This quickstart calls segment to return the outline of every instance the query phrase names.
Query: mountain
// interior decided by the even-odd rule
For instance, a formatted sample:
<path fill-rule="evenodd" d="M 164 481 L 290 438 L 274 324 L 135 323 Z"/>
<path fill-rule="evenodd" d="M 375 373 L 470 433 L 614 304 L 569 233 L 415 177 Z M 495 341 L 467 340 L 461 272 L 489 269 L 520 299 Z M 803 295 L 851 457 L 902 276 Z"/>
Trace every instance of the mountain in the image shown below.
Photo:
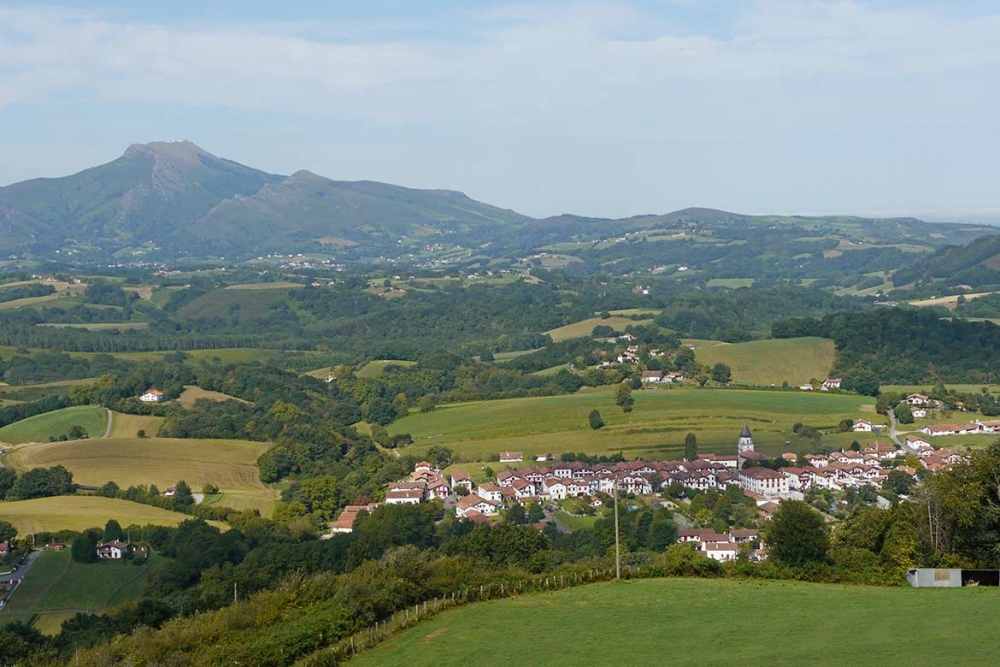
<path fill-rule="evenodd" d="M 928 223 L 911 218 L 875 219 L 845 216 L 812 217 L 742 214 L 701 207 L 611 220 L 567 214 L 539 220 L 481 202 L 451 190 L 419 190 L 371 181 L 334 181 L 304 170 L 285 176 L 267 173 L 214 155 L 188 141 L 133 144 L 115 161 L 62 178 L 36 179 L 0 188 L 0 246 L 6 256 L 73 261 L 78 263 L 220 257 L 237 261 L 265 254 L 315 253 L 341 261 L 388 260 L 434 266 L 453 264 L 482 265 L 484 259 L 549 266 L 573 266 L 575 270 L 632 273 L 683 271 L 701 278 L 817 278 L 842 287 L 864 274 L 868 283 L 880 283 L 875 273 L 906 269 L 943 246 L 964 244 L 997 231 L 980 225 Z"/>
<path fill-rule="evenodd" d="M 0 243 L 6 250 L 44 257 L 74 255 L 83 260 L 126 254 L 159 257 L 227 255 L 235 258 L 266 251 L 300 251 L 314 247 L 372 246 L 372 251 L 394 246 L 400 238 L 450 234 L 454 242 L 472 233 L 478 243 L 501 237 L 505 229 L 531 221 L 526 216 L 477 202 L 460 193 L 443 190 L 418 190 L 374 182 L 337 182 L 301 170 L 289 177 L 270 174 L 218 157 L 188 141 L 133 144 L 115 161 L 62 178 L 35 179 L 0 188 Z"/>
<path fill-rule="evenodd" d="M 165 230 L 172 229 L 178 221 L 198 219 L 229 198 L 256 194 L 265 184 L 280 182 L 282 178 L 220 158 L 187 141 L 131 145 L 119 159 L 68 177 L 35 179 L 0 188 L 0 225 L 8 234 L 1 240 L 10 243 L 9 248 L 44 254 L 59 250 L 75 253 L 110 253 L 151 241 L 156 244 Z"/>

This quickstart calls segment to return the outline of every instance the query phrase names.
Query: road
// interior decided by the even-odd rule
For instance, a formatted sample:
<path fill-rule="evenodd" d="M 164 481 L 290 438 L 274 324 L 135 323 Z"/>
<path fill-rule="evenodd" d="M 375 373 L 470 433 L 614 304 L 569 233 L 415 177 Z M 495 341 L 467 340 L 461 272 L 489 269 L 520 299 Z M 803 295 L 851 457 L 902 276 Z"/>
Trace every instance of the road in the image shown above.
<path fill-rule="evenodd" d="M 105 438 L 109 438 L 111 434 L 113 428 L 113 424 L 114 414 L 112 410 L 106 408 L 107 416 L 107 426 L 104 434 L 100 437 Z"/>
<path fill-rule="evenodd" d="M 907 445 L 905 441 L 901 441 L 897 432 L 897 419 L 892 409 L 888 409 L 887 413 L 890 419 L 890 431 L 889 436 L 894 444 L 902 448 L 905 453 L 916 453 L 916 451 Z"/>
<path fill-rule="evenodd" d="M 23 579 L 25 575 L 31 567 L 41 552 L 40 550 L 32 550 L 25 559 L 21 566 L 15 571 L 10 574 L 0 576 L 0 583 L 5 583 L 15 579 Z"/>

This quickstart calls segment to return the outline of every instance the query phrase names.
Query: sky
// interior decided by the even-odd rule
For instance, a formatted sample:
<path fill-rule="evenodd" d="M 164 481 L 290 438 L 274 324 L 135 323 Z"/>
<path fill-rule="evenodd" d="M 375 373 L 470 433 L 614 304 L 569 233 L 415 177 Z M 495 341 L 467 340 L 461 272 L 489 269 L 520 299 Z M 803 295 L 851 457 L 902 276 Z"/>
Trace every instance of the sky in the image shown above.
<path fill-rule="evenodd" d="M 538 217 L 564 213 L 616 217 L 702 206 L 747 213 L 913 215 L 935 220 L 1000 221 L 1000 1 L 859 0 L 429 1 L 196 2 L 140 3 L 127 0 L 0 3 L 0 185 L 42 176 L 61 176 L 112 160 L 133 143 L 187 138 L 216 155 L 285 175 L 304 168 L 340 180 L 375 180 L 413 187 L 454 189 L 483 201 Z"/>

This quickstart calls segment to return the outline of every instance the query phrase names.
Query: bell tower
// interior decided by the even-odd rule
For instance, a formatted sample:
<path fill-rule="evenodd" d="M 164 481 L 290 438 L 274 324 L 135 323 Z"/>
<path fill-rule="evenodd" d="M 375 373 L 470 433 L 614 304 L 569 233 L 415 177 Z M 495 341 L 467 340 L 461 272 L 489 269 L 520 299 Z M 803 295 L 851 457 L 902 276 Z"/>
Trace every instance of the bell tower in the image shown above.
<path fill-rule="evenodd" d="M 751 432 L 750 431 L 747 424 L 745 423 L 739 437 L 737 444 L 737 455 L 738 453 L 740 467 L 742 467 L 743 457 L 746 452 L 754 452 L 754 445 Z"/>

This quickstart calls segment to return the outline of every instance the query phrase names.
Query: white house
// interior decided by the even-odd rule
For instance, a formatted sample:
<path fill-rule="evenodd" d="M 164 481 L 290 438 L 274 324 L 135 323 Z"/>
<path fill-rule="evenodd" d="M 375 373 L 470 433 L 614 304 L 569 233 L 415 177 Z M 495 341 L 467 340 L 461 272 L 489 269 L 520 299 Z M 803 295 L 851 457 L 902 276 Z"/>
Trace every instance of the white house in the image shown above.
<path fill-rule="evenodd" d="M 567 483 L 564 479 L 554 477 L 547 479 L 544 483 L 544 487 L 549 498 L 553 500 L 561 500 L 566 498 L 568 493 Z"/>
<path fill-rule="evenodd" d="M 916 407 L 911 409 L 911 413 L 914 418 L 926 418 L 928 413 L 927 409 L 923 407 Z"/>
<path fill-rule="evenodd" d="M 483 498 L 475 494 L 470 495 L 460 499 L 456 505 L 456 515 L 460 517 L 465 517 L 468 512 L 473 510 L 484 515 L 496 515 L 498 503 Z"/>
<path fill-rule="evenodd" d="M 521 462 L 523 459 L 523 452 L 500 452 L 499 457 L 499 461 L 502 463 Z"/>
<path fill-rule="evenodd" d="M 150 389 L 139 397 L 139 401 L 147 403 L 155 403 L 162 402 L 165 397 L 162 391 L 155 389 Z"/>
<path fill-rule="evenodd" d="M 711 559 L 724 562 L 734 560 L 738 557 L 740 548 L 739 545 L 733 542 L 704 542 L 703 549 L 706 556 Z"/>
<path fill-rule="evenodd" d="M 906 397 L 905 401 L 911 406 L 924 406 L 929 404 L 931 399 L 927 396 L 919 393 L 915 393 Z"/>
<path fill-rule="evenodd" d="M 648 370 L 643 372 L 641 380 L 643 384 L 658 384 L 663 381 L 663 372 L 656 370 L 657 371 Z"/>
<path fill-rule="evenodd" d="M 118 541 L 112 541 L 99 545 L 97 548 L 97 557 L 103 559 L 121 559 L 124 555 L 128 553 L 128 544 Z"/>
<path fill-rule="evenodd" d="M 397 504 L 420 504 L 423 500 L 424 494 L 423 490 L 391 490 L 387 492 L 385 502 L 390 505 Z"/>
<path fill-rule="evenodd" d="M 858 432 L 873 432 L 873 424 L 869 421 L 862 419 L 860 419 L 854 422 L 853 431 Z"/>
<path fill-rule="evenodd" d="M 842 379 L 840 378 L 828 378 L 823 381 L 821 386 L 821 390 L 826 391 L 833 389 L 841 389 Z"/>
<path fill-rule="evenodd" d="M 739 470 L 739 484 L 744 490 L 766 498 L 785 497 L 789 494 L 788 477 L 776 471 L 766 468 L 750 468 Z"/>

